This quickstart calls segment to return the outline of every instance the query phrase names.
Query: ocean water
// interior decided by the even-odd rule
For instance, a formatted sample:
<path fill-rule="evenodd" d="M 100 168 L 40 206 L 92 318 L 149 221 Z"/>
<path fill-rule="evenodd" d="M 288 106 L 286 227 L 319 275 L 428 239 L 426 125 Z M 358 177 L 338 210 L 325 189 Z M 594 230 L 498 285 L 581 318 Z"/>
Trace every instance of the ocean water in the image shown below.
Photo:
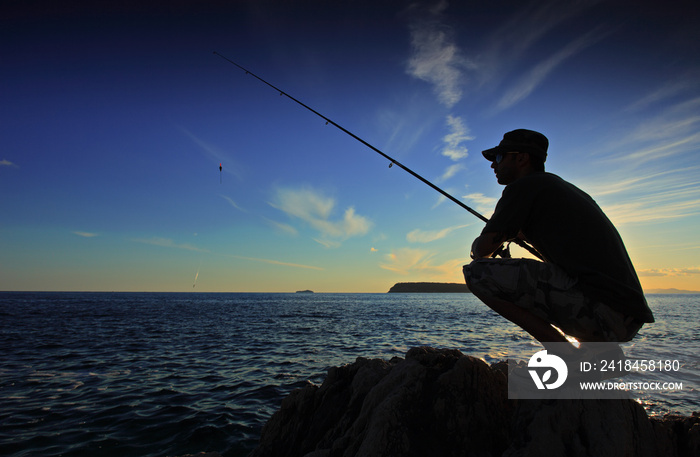
<path fill-rule="evenodd" d="M 490 362 L 532 355 L 540 346 L 520 329 L 493 313 L 470 294 L 236 294 L 154 293 L 0 293 L 0 456 L 171 456 L 215 450 L 226 456 L 244 456 L 255 447 L 261 428 L 289 392 L 310 382 L 321 384 L 329 367 L 353 362 L 359 356 L 374 358 L 403 357 L 409 348 L 422 345 L 453 348 Z M 648 300 L 658 321 L 647 327 L 625 349 L 630 357 L 679 360 L 679 372 L 645 372 L 643 380 L 683 382 L 683 390 L 641 393 L 637 398 L 651 415 L 674 413 L 687 415 L 700 410 L 700 369 L 697 362 L 700 351 L 700 295 L 649 295 Z"/>

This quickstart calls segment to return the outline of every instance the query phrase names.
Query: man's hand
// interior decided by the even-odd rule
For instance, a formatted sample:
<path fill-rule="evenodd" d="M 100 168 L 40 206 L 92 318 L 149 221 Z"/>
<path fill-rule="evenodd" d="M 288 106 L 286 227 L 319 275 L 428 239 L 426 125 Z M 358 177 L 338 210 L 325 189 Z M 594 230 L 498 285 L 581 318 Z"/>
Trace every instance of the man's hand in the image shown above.
<path fill-rule="evenodd" d="M 495 232 L 487 232 L 482 234 L 474 240 L 471 249 L 471 259 L 486 258 L 492 257 L 495 252 L 499 249 L 506 240 L 503 234 Z"/>

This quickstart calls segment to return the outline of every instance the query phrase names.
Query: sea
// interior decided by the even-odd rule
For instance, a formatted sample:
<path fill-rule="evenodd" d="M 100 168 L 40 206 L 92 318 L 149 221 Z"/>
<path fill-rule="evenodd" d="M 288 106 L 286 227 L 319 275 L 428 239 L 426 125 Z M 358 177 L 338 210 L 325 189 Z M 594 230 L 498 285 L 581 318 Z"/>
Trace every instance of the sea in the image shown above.
<path fill-rule="evenodd" d="M 490 363 L 511 358 L 527 358 L 542 348 L 531 337 L 487 308 L 471 294 L 386 294 L 148 293 L 0 292 L 0 455 L 16 457 L 33 456 L 134 456 L 145 457 L 174 456 L 215 450 L 227 457 L 247 455 L 257 444 L 262 427 L 293 388 L 322 383 L 329 368 L 354 362 L 357 357 L 380 358 L 404 357 L 410 348 L 424 345 L 456 349 Z M 658 322 L 644 327 L 633 341 L 624 345 L 628 356 L 648 360 L 676 360 L 677 371 L 645 371 L 643 381 L 672 382 L 677 386 L 672 390 L 635 392 L 634 396 L 651 415 L 677 414 L 688 415 L 700 410 L 700 364 L 700 295 L 648 295 L 648 301 Z"/>

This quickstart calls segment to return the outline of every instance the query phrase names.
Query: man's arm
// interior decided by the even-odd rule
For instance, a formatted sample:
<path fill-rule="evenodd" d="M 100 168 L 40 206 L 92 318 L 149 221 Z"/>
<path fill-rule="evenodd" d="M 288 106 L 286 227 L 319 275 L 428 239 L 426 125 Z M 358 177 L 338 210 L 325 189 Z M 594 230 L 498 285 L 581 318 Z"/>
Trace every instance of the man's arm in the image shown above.
<path fill-rule="evenodd" d="M 491 257 L 496 250 L 506 241 L 505 237 L 502 233 L 494 232 L 485 232 L 475 239 L 471 248 L 471 257 L 474 259 Z"/>

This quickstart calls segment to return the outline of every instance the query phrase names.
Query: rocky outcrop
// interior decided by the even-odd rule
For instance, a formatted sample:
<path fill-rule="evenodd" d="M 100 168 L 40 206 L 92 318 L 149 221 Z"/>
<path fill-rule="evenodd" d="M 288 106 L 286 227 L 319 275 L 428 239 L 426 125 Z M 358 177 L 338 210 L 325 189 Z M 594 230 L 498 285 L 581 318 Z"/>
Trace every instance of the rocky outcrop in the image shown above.
<path fill-rule="evenodd" d="M 641 406 L 632 400 L 507 400 L 507 365 L 503 362 L 490 366 L 483 361 L 452 350 L 421 347 L 410 350 L 404 359 L 386 360 L 358 358 L 355 363 L 330 369 L 322 386 L 308 385 L 291 393 L 263 428 L 259 446 L 251 453 L 252 457 L 298 457 L 375 456 L 379 457 L 442 456 L 589 456 L 593 457 L 680 456 L 700 455 L 700 417 L 665 420 L 649 419 Z"/>

